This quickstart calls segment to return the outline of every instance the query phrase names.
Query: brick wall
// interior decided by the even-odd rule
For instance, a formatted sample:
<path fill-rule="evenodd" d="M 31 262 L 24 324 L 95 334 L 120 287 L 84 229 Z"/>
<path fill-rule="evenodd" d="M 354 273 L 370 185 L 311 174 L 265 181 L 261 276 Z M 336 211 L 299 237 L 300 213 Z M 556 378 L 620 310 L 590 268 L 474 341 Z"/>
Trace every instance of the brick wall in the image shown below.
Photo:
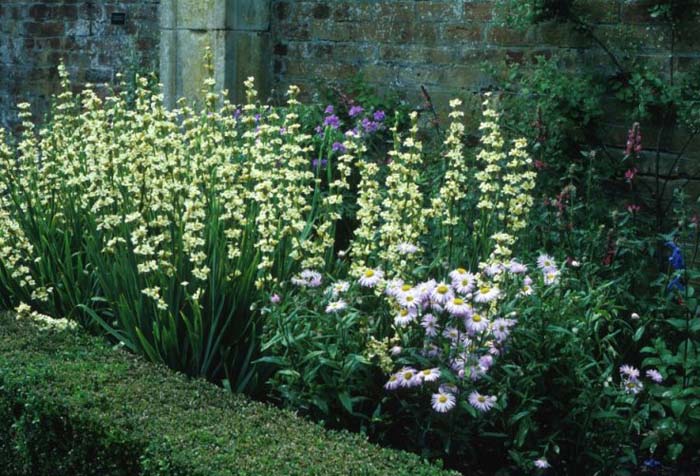
<path fill-rule="evenodd" d="M 484 62 L 525 61 L 528 55 L 558 53 L 568 58 L 569 67 L 610 72 L 614 71 L 608 56 L 589 38 L 577 33 L 569 26 L 552 22 L 521 32 L 499 26 L 493 15 L 495 0 L 258 0 L 270 3 L 271 17 L 273 82 L 278 91 L 295 82 L 311 93 L 319 82 L 337 81 L 342 83 L 361 71 L 368 82 L 384 90 L 398 90 L 410 103 L 420 103 L 420 85 L 425 85 L 439 108 L 454 96 L 468 97 L 495 82 L 482 66 Z M 78 87 L 87 82 L 111 81 L 116 71 L 128 69 L 134 62 L 146 69 L 157 69 L 159 33 L 158 0 L 0 0 L 0 126 L 13 124 L 17 101 L 31 101 L 39 114 L 46 110 L 47 98 L 56 88 L 56 64 L 64 57 Z M 605 42 L 621 37 L 636 57 L 668 74 L 700 63 L 700 0 L 682 0 L 685 20 L 672 45 L 669 27 L 650 17 L 648 9 L 653 0 L 577 0 L 577 4 L 583 3 L 597 35 Z M 629 119 L 620 115 L 613 102 L 608 102 L 608 144 L 619 145 L 624 139 Z M 662 133 L 665 150 L 675 151 L 686 141 L 681 131 L 669 130 Z M 693 143 L 688 161 L 681 161 L 681 168 L 700 163 L 700 144 Z M 126 13 L 125 25 L 113 25 L 111 21 L 113 13 Z M 645 124 L 645 137 L 655 137 L 656 130 Z"/>
<path fill-rule="evenodd" d="M 473 94 L 495 83 L 482 64 L 504 64 L 509 61 L 525 61 L 533 54 L 556 54 L 565 58 L 570 68 L 614 74 L 615 68 L 608 55 L 589 37 L 577 32 L 569 25 L 550 21 L 522 32 L 500 26 L 494 14 L 495 0 L 433 0 L 393 1 L 359 0 L 272 0 L 273 54 L 275 81 L 281 91 L 289 83 L 299 84 L 308 91 L 313 91 L 319 82 L 336 81 L 342 83 L 360 71 L 367 82 L 383 90 L 398 90 L 411 103 L 421 103 L 420 86 L 425 85 L 437 106 L 444 111 L 451 97 L 475 98 Z M 625 51 L 651 67 L 668 75 L 700 64 L 700 0 L 683 0 L 683 20 L 673 42 L 669 25 L 651 17 L 648 10 L 653 0 L 578 0 L 577 5 L 581 6 L 597 37 L 606 44 L 625 46 Z M 612 147 L 623 146 L 630 120 L 612 100 L 606 103 L 605 141 Z M 689 136 L 679 129 L 665 129 L 661 135 L 666 164 L 674 163 L 673 152 L 681 148 Z M 674 173 L 700 174 L 700 140 L 696 138 L 691 144 L 685 159 L 679 162 Z M 645 123 L 645 147 L 654 146 L 659 129 Z M 641 164 L 641 175 L 653 174 L 654 154 L 648 154 L 645 163 Z M 613 51 L 623 59 L 623 51 Z"/>
<path fill-rule="evenodd" d="M 47 110 L 48 99 L 57 87 L 57 66 L 60 60 L 64 60 L 77 87 L 90 83 L 113 82 L 116 71 L 126 71 L 136 64 L 147 71 L 157 68 L 159 34 L 158 25 L 158 0 L 119 0 L 103 1 L 55 0 L 42 2 L 30 0 L 0 0 L 0 126 L 13 126 L 16 122 L 16 103 L 26 101 L 32 102 L 34 113 L 41 115 Z M 126 13 L 124 25 L 113 24 L 112 13 Z"/>

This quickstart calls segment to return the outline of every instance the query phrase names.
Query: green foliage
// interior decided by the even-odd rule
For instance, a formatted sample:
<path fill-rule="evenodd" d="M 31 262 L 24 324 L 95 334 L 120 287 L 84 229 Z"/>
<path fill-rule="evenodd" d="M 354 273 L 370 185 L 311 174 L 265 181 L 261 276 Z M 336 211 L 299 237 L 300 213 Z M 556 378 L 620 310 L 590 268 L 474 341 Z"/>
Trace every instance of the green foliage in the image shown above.
<path fill-rule="evenodd" d="M 289 413 L 233 395 L 200 380 L 191 381 L 119 350 L 109 348 L 101 342 L 72 332 L 43 328 L 24 320 L 4 315 L 0 320 L 0 441 L 0 475 L 7 476 L 71 474 L 77 475 L 222 475 L 226 474 L 255 475 L 361 474 L 372 475 L 432 475 L 453 474 L 423 463 L 417 456 L 377 448 L 350 434 L 328 432 Z"/>

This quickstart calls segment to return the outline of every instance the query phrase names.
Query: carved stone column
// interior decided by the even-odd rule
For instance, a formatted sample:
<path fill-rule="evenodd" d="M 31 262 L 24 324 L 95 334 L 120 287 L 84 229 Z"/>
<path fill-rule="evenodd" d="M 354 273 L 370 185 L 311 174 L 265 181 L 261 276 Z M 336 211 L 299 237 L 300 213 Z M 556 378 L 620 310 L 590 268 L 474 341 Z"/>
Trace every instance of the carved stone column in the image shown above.
<path fill-rule="evenodd" d="M 205 52 L 208 47 L 211 51 L 217 88 L 229 90 L 232 101 L 243 100 L 243 82 L 249 76 L 255 76 L 258 88 L 263 96 L 269 91 L 271 75 L 270 0 L 162 0 L 160 8 L 160 80 L 163 85 L 166 102 L 171 108 L 179 96 L 194 100 L 199 100 L 206 75 Z"/>

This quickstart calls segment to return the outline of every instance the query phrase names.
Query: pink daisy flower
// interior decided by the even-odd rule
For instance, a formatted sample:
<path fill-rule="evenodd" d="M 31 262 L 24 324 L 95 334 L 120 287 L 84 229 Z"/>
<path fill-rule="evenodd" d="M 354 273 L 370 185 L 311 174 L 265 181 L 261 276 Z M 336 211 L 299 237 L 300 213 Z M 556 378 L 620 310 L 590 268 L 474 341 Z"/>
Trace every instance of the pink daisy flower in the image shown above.
<path fill-rule="evenodd" d="M 640 375 L 640 374 L 639 370 L 632 366 L 625 364 L 626 365 L 622 365 L 619 369 L 620 374 L 629 378 L 633 379 L 637 379 Z"/>

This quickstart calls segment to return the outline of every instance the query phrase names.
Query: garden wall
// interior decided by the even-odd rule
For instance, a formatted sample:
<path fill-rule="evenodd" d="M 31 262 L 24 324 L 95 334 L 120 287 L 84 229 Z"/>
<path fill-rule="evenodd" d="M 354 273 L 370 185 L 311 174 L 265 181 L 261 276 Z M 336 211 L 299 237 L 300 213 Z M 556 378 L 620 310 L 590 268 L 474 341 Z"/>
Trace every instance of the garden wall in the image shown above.
<path fill-rule="evenodd" d="M 386 1 L 355 0 L 331 1 L 326 0 L 304 1 L 274 0 L 273 4 L 272 29 L 274 36 L 274 75 L 280 89 L 287 83 L 301 84 L 306 90 L 315 90 L 315 85 L 337 80 L 344 81 L 361 71 L 366 81 L 384 90 L 397 90 L 411 103 L 422 103 L 420 86 L 424 84 L 437 107 L 444 110 L 448 99 L 457 96 L 467 96 L 487 87 L 495 81 L 486 71 L 484 64 L 501 65 L 507 62 L 522 62 L 535 55 L 557 54 L 568 58 L 569 67 L 615 75 L 616 68 L 609 55 L 591 38 L 578 32 L 569 24 L 549 21 L 522 32 L 504 26 L 495 15 L 497 0 Z M 631 60 L 622 53 L 630 53 L 656 71 L 662 71 L 668 76 L 700 66 L 700 0 L 684 0 L 682 21 L 674 39 L 669 24 L 653 18 L 648 10 L 656 2 L 648 0 L 579 0 L 586 18 L 592 24 L 595 35 L 606 44 L 613 45 L 612 52 L 623 60 Z M 614 101 L 609 101 L 606 116 L 607 144 L 614 147 L 624 146 L 631 119 L 619 114 Z M 679 171 L 697 174 L 700 149 L 700 140 L 695 139 L 689 148 L 691 153 L 679 163 Z M 668 152 L 680 150 L 689 136 L 681 132 L 665 130 L 662 139 L 663 149 Z M 655 146 L 658 130 L 644 125 L 645 148 Z M 651 160 L 640 167 L 642 176 L 653 166 Z M 618 51 L 615 46 L 623 47 L 625 51 Z"/>
<path fill-rule="evenodd" d="M 571 25 L 550 21 L 523 32 L 502 26 L 494 16 L 497 0 L 423 0 L 401 1 L 359 0 L 255 0 L 255 9 L 260 9 L 259 2 L 269 2 L 269 54 L 252 55 L 256 60 L 271 63 L 249 69 L 273 71 L 273 88 L 280 92 L 290 83 L 297 83 L 310 93 L 330 81 L 345 81 L 362 72 L 367 82 L 385 91 L 396 90 L 411 103 L 421 103 L 420 86 L 424 84 L 439 109 L 452 96 L 466 96 L 489 86 L 494 81 L 483 64 L 500 65 L 506 61 L 521 62 L 535 54 L 548 55 L 555 52 L 568 58 L 569 66 L 613 74 L 616 70 L 609 56 L 591 37 L 577 33 Z M 88 82 L 114 81 L 115 72 L 137 66 L 156 69 L 159 61 L 158 43 L 162 33 L 166 42 L 172 33 L 158 18 L 159 0 L 129 0 L 95 1 L 61 0 L 40 2 L 33 0 L 4 0 L 0 5 L 0 125 L 16 124 L 16 101 L 31 101 L 39 114 L 46 110 L 48 96 L 56 89 L 56 64 L 64 57 L 78 86 Z M 653 0 L 578 0 L 597 37 L 607 44 L 624 46 L 627 53 L 670 76 L 700 64 L 700 0 L 682 0 L 684 13 L 677 35 L 671 35 L 671 26 L 649 15 Z M 607 144 L 617 147 L 624 142 L 631 118 L 620 116 L 612 100 L 606 115 Z M 687 137 L 681 133 L 665 130 L 662 140 L 666 151 L 680 150 Z M 234 15 L 243 0 L 216 0 Z M 691 153 L 679 166 L 690 170 L 700 157 Z M 650 146 L 657 131 L 645 125 L 646 147 Z M 234 44 L 224 54 L 226 61 L 237 51 Z M 700 152 L 697 139 L 688 149 Z M 164 6 L 184 0 L 168 0 Z"/>
<path fill-rule="evenodd" d="M 125 72 L 137 65 L 150 70 L 157 68 L 159 34 L 158 25 L 159 0 L 110 0 L 104 1 L 54 0 L 41 2 L 30 0 L 0 0 L 0 126 L 13 126 L 16 122 L 17 102 L 30 101 L 34 106 L 33 111 L 40 115 L 46 112 L 50 95 L 55 92 L 58 85 L 57 65 L 63 57 L 77 87 L 90 83 L 113 82 L 117 71 Z"/>

